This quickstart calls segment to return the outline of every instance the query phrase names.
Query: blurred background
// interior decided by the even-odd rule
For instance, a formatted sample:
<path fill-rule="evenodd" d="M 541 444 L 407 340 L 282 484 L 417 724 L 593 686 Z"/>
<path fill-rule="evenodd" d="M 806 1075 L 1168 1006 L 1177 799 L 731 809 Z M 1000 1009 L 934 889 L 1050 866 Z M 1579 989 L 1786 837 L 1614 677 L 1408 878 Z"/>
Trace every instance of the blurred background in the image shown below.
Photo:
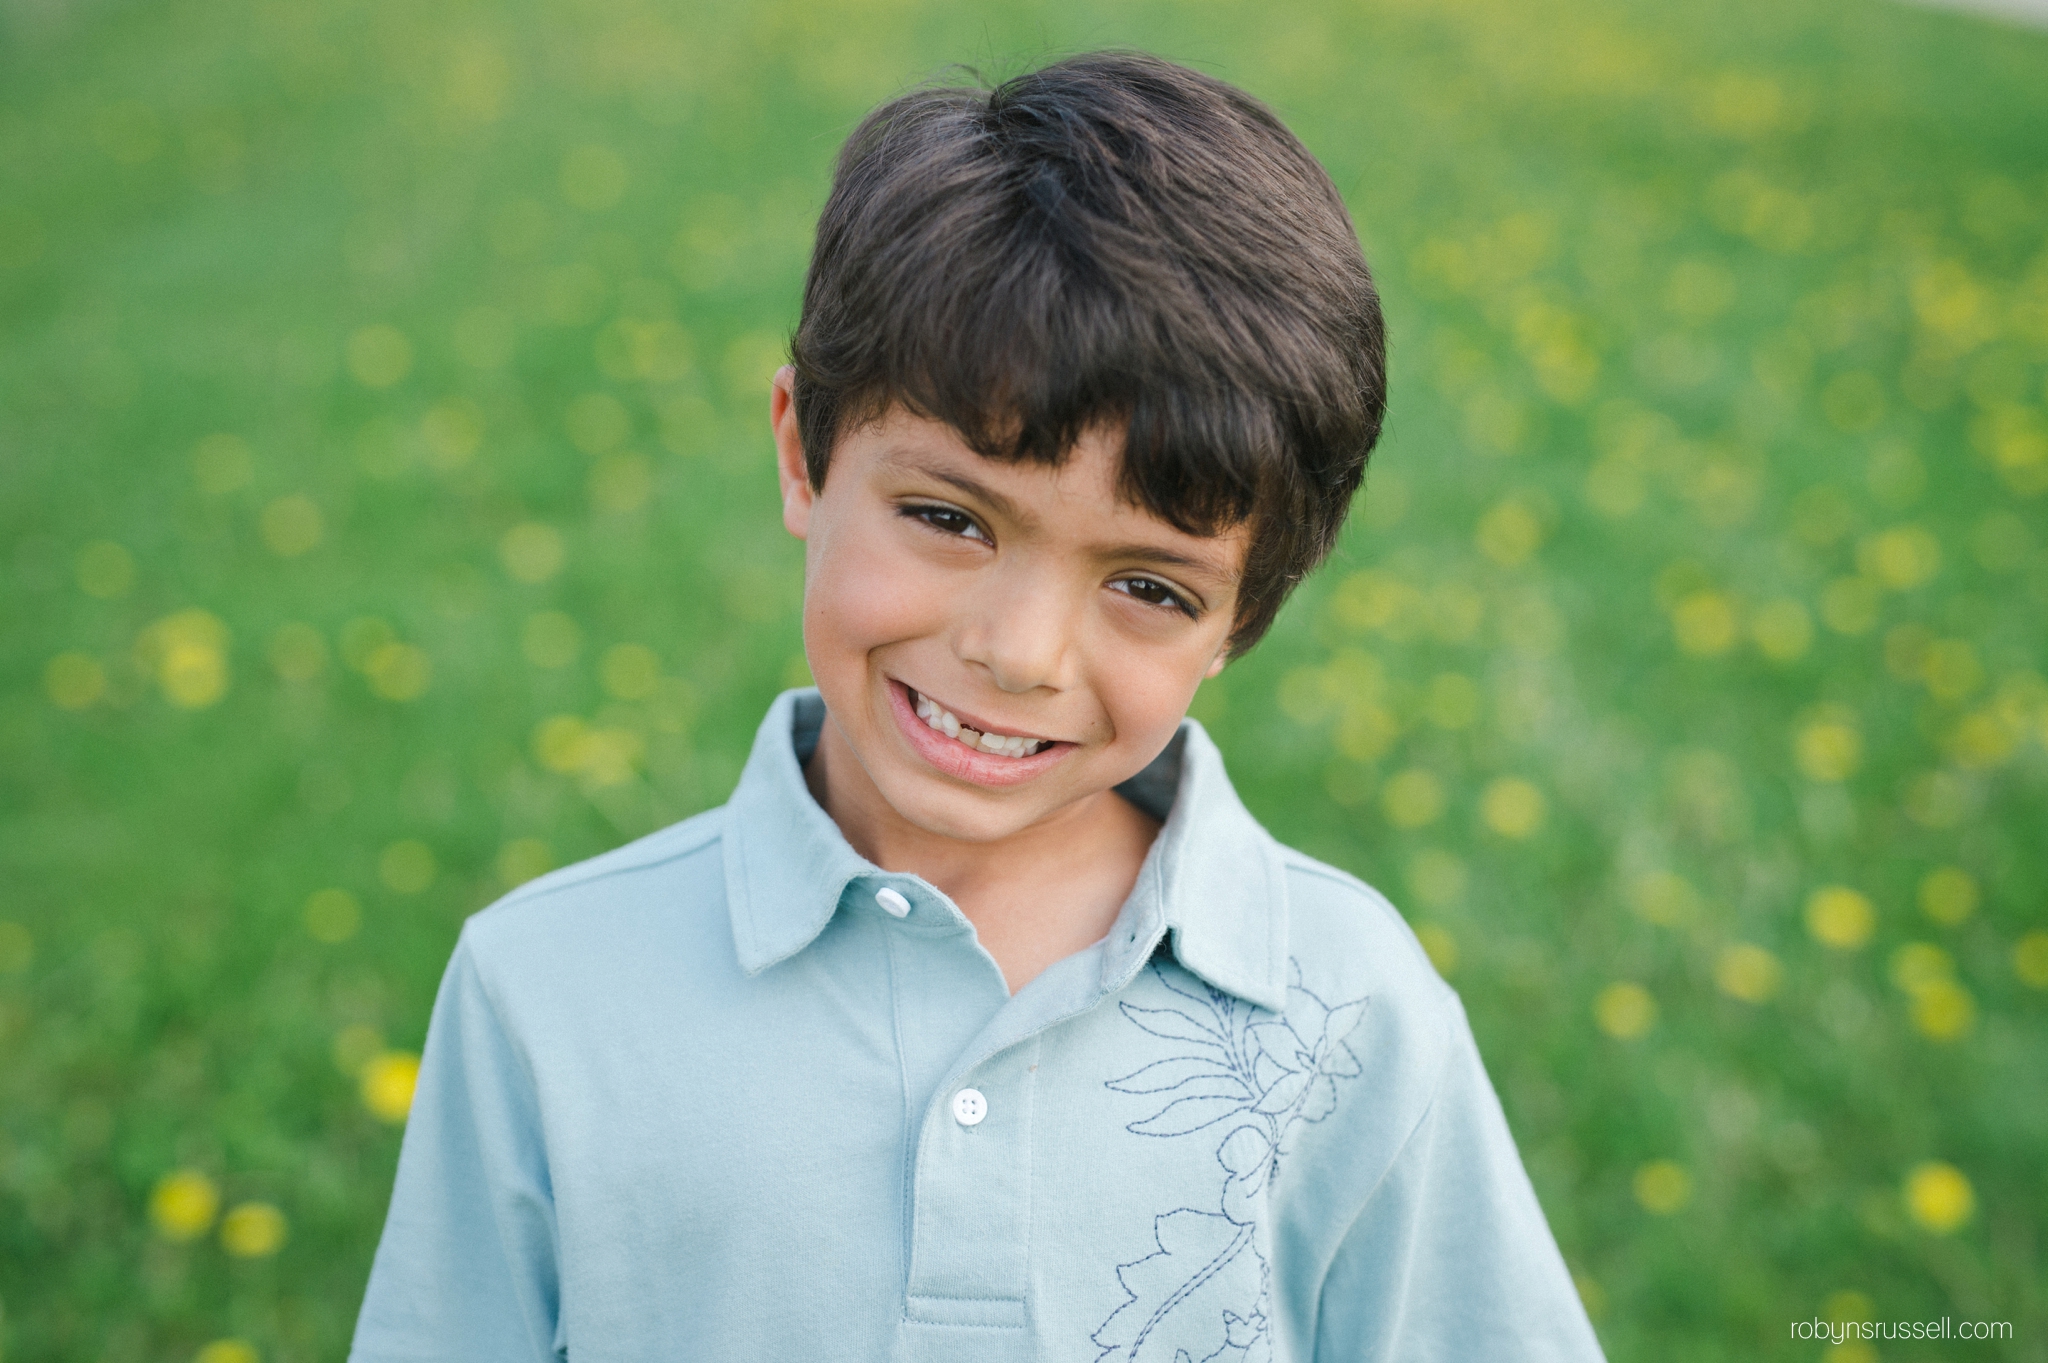
<path fill-rule="evenodd" d="M 0 14 L 0 1342 L 6 1360 L 340 1360 L 384 1213 L 429 1005 L 461 920 L 517 883 L 723 801 L 770 696 L 802 681 L 799 547 L 780 530 L 765 415 L 835 147 L 867 107 L 956 61 L 1001 74 L 1077 49 L 1128 43 L 1191 62 L 1267 98 L 1331 169 L 1384 287 L 1394 346 L 1391 426 L 1340 554 L 1198 702 L 1254 811 L 1282 837 L 1385 888 L 1465 1001 L 1547 1213 L 1614 1359 L 2048 1359 L 2048 318 L 2048 32 L 1872 0 L 1359 0 L 1355 4 L 687 3 L 10 0 Z M 1790 1339 L 1790 1322 L 1942 1317 L 2011 1322 L 2007 1342 L 1830 1346 Z"/>

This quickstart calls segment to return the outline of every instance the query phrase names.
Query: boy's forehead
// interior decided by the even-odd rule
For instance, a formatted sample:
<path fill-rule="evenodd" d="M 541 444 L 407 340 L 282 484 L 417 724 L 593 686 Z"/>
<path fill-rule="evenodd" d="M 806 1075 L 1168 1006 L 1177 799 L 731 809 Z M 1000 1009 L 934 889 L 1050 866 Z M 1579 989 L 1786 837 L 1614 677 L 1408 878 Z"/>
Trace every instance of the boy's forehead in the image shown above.
<path fill-rule="evenodd" d="M 1121 480 L 1123 429 L 1120 423 L 1090 426 L 1058 465 L 992 458 L 974 450 L 954 427 L 897 406 L 858 433 L 880 471 L 932 480 L 984 506 L 1027 532 L 1061 532 L 1088 541 L 1087 548 L 1111 557 L 1136 554 L 1198 572 L 1233 586 L 1240 576 L 1251 531 L 1243 522 L 1200 535 L 1174 525 L 1130 497 Z"/>

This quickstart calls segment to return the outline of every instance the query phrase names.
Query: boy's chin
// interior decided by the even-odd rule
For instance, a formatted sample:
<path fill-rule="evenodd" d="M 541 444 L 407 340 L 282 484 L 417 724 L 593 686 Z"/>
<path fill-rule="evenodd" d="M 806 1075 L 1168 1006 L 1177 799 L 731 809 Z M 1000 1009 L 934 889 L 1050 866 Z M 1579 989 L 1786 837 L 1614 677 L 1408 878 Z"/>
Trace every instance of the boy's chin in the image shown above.
<path fill-rule="evenodd" d="M 877 789 L 898 817 L 929 835 L 962 842 L 989 843 L 1000 841 L 1023 831 L 1074 801 L 1065 797 L 1049 805 L 1040 793 L 1021 787 L 999 792 L 968 788 L 921 774 L 893 773 Z"/>

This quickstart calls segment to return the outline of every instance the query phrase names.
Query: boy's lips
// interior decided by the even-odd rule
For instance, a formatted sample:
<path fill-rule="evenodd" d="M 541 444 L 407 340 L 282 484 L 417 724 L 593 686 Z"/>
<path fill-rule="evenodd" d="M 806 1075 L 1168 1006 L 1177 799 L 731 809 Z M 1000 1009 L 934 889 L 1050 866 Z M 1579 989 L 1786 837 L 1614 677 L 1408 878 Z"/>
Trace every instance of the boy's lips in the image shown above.
<path fill-rule="evenodd" d="M 982 751 L 930 727 L 917 713 L 913 691 L 904 683 L 890 677 L 887 684 L 891 711 L 907 741 L 927 762 L 945 774 L 982 786 L 1007 786 L 1029 781 L 1063 759 L 1075 746 L 1071 741 L 1041 740 L 1043 745 L 1034 753 L 1022 757 Z M 958 716 L 964 725 L 969 724 L 968 717 Z"/>

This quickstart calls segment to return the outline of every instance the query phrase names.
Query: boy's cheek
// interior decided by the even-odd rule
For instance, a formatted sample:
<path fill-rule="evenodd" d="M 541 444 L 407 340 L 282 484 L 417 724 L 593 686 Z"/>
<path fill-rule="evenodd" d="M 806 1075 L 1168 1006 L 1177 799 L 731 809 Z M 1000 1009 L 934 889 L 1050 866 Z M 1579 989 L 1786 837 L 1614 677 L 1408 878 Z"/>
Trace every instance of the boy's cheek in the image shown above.
<path fill-rule="evenodd" d="M 944 632 L 946 603 L 954 594 L 925 574 L 910 572 L 887 551 L 840 543 L 813 557 L 807 566 L 804 619 L 806 650 L 827 655 L 811 657 L 814 674 L 820 666 L 864 664 L 864 654 L 884 645 Z"/>

